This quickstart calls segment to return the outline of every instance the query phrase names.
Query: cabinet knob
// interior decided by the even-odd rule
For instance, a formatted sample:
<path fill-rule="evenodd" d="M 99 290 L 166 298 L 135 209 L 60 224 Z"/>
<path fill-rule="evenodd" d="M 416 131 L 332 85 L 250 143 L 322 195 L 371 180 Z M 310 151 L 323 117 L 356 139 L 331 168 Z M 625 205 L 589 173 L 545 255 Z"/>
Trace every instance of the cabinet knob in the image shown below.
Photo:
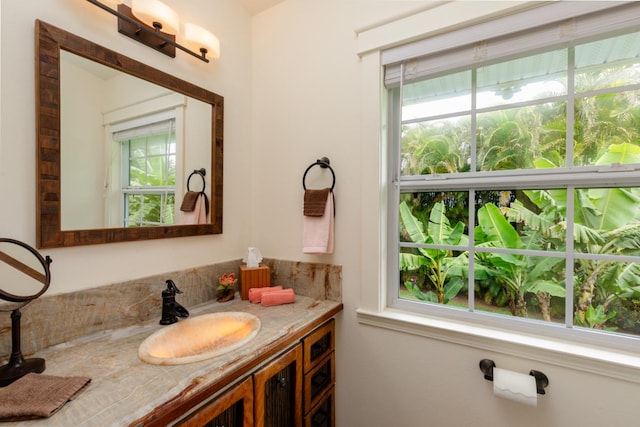
<path fill-rule="evenodd" d="M 286 378 L 283 377 L 279 379 L 278 382 L 281 388 L 282 386 L 282 388 L 286 387 L 287 383 L 287 382 Z"/>

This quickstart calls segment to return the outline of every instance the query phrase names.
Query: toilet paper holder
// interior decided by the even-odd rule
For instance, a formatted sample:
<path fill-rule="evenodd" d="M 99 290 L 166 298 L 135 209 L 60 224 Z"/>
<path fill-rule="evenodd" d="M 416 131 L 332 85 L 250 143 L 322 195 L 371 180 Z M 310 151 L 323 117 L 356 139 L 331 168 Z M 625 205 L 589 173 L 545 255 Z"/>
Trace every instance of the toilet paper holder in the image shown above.
<path fill-rule="evenodd" d="M 544 389 L 549 385 L 549 381 L 547 376 L 543 372 L 532 370 L 528 373 L 535 378 L 537 395 L 538 393 L 542 395 L 546 394 Z M 482 359 L 479 364 L 480 369 L 483 373 L 486 380 L 493 381 L 493 368 L 496 366 L 493 360 L 487 359 Z"/>

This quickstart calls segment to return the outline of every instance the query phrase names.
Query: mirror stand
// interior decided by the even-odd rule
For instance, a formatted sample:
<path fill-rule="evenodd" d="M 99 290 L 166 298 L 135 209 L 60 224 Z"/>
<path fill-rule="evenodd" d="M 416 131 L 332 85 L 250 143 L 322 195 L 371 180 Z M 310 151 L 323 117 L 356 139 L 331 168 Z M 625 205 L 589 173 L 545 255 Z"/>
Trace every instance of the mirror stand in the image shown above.
<path fill-rule="evenodd" d="M 0 388 L 10 384 L 14 381 L 31 372 L 40 373 L 45 370 L 45 360 L 41 358 L 36 358 L 24 359 L 21 350 L 21 340 L 20 325 L 21 313 L 19 309 L 15 309 L 11 311 L 12 334 L 12 352 L 8 363 L 0 368 Z"/>
<path fill-rule="evenodd" d="M 48 256 L 44 257 L 33 248 L 26 244 L 17 240 L 8 238 L 0 238 L 0 299 L 9 303 L 0 306 L 0 312 L 11 312 L 11 353 L 8 363 L 0 368 L 0 387 L 5 387 L 28 373 L 42 373 L 45 369 L 45 361 L 41 358 L 24 359 L 21 349 L 21 309 L 33 300 L 39 297 L 48 289 L 50 282 L 50 266 L 52 259 Z"/>

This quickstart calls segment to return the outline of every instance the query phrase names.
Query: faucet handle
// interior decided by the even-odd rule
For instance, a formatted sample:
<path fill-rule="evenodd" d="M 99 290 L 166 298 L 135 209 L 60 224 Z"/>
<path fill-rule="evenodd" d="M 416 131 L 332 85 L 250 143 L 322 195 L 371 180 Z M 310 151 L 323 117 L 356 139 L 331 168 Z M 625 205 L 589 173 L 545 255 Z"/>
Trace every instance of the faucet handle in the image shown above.
<path fill-rule="evenodd" d="M 177 293 L 181 293 L 183 292 L 179 290 L 173 280 L 169 279 L 170 280 L 166 280 L 167 288 L 164 292 L 168 293 L 166 294 L 171 294 L 175 295 Z"/>

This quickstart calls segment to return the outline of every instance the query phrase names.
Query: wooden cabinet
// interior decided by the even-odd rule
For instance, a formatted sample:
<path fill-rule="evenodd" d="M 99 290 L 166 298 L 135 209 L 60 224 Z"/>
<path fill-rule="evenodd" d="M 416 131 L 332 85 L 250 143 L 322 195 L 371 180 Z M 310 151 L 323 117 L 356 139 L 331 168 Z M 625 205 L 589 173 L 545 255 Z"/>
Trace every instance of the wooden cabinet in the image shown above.
<path fill-rule="evenodd" d="M 219 396 L 204 398 L 202 403 L 173 425 L 187 427 L 335 427 L 335 396 L 334 319 L 328 321 L 301 339 L 294 345 L 252 372 L 243 380 Z"/>
<path fill-rule="evenodd" d="M 335 395 L 334 391 L 335 377 L 335 359 L 334 355 L 335 339 L 334 319 L 330 320 L 303 339 L 304 375 L 304 411 L 305 427 L 335 427 Z"/>
<path fill-rule="evenodd" d="M 255 397 L 255 427 L 302 427 L 302 346 L 298 344 L 290 350 L 253 374 Z"/>
<path fill-rule="evenodd" d="M 252 427 L 254 424 L 254 400 L 253 377 L 248 377 L 242 382 L 212 401 L 199 408 L 192 414 L 175 424 L 176 426 L 185 427 Z"/>

